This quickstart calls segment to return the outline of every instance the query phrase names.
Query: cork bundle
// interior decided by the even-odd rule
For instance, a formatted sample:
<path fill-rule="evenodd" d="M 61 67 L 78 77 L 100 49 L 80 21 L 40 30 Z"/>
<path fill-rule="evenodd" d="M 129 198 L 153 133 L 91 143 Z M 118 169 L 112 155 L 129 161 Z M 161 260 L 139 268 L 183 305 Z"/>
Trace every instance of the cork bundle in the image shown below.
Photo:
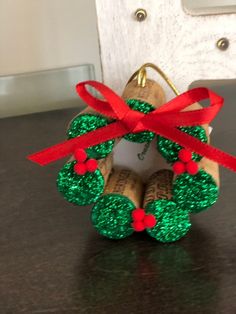
<path fill-rule="evenodd" d="M 63 166 L 58 175 L 57 183 L 58 189 L 63 195 L 66 200 L 79 206 L 93 204 L 91 215 L 92 224 L 100 234 L 111 239 L 121 239 L 129 236 L 134 232 L 146 231 L 152 238 L 164 243 L 176 241 L 186 235 L 191 226 L 190 217 L 191 213 L 198 213 L 212 206 L 218 198 L 219 186 L 219 169 L 218 164 L 185 149 L 174 142 L 148 131 L 127 134 L 122 138 L 111 140 L 89 148 L 85 151 L 80 149 L 76 150 L 73 157 Z M 167 168 L 154 173 L 144 183 L 138 174 L 126 168 L 120 168 L 113 165 L 112 150 L 122 139 L 138 143 L 156 141 L 156 150 L 166 161 Z M 125 88 L 122 97 L 131 109 L 147 114 L 163 105 L 166 101 L 164 92 L 160 85 L 154 81 L 147 79 L 145 86 L 140 86 L 136 78 L 129 82 Z M 77 137 L 109 124 L 112 120 L 87 107 L 70 122 L 67 132 L 68 139 Z M 208 124 L 190 127 L 179 127 L 182 131 L 206 143 L 210 142 L 209 128 Z M 197 110 L 202 106 L 197 103 L 189 106 L 187 110 Z"/>

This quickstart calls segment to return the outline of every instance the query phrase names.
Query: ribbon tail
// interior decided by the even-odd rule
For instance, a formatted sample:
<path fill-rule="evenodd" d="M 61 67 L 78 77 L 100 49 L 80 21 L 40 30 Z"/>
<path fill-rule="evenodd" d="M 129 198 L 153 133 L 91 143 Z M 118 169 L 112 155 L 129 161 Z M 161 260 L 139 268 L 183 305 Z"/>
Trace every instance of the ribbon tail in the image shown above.
<path fill-rule="evenodd" d="M 75 138 L 68 140 L 47 148 L 43 150 L 27 156 L 27 159 L 36 163 L 42 166 L 44 166 L 57 160 L 65 157 L 73 153 L 76 148 L 87 149 L 87 148 L 104 142 L 115 138 L 120 137 L 127 133 L 127 131 L 119 120 L 110 124 L 106 126 L 90 132 Z"/>
<path fill-rule="evenodd" d="M 159 123 L 156 125 L 146 125 L 146 129 L 156 133 L 169 139 L 190 150 L 219 164 L 235 172 L 236 172 L 236 157 L 208 144 L 202 142 L 196 138 L 184 132 L 183 132 L 176 128 L 169 127 L 169 126 Z"/>

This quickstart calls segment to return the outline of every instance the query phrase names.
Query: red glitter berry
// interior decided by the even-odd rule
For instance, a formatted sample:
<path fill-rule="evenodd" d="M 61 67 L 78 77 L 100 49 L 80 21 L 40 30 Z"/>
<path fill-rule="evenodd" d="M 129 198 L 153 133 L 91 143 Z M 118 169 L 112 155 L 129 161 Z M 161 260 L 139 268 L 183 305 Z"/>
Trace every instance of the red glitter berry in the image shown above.
<path fill-rule="evenodd" d="M 87 170 L 86 165 L 82 163 L 80 164 L 81 163 L 76 163 L 74 166 L 74 171 L 79 175 L 83 175 L 85 174 Z"/>
<path fill-rule="evenodd" d="M 98 163 L 96 159 L 90 159 L 86 161 L 86 165 L 87 171 L 92 172 L 96 171 L 96 170 L 98 167 Z"/>
<path fill-rule="evenodd" d="M 186 168 L 187 172 L 191 175 L 196 175 L 198 173 L 199 169 L 197 162 L 193 161 L 191 161 L 187 163 Z"/>
<path fill-rule="evenodd" d="M 145 216 L 143 222 L 145 227 L 148 228 L 153 228 L 156 224 L 156 219 L 154 215 L 150 214 L 149 214 Z"/>
<path fill-rule="evenodd" d="M 178 161 L 174 163 L 173 166 L 173 170 L 175 174 L 179 175 L 185 172 L 186 168 L 184 163 L 180 161 Z"/>
<path fill-rule="evenodd" d="M 144 209 L 140 208 L 138 208 L 132 211 L 132 217 L 134 221 L 141 221 L 143 220 L 145 216 L 145 212 Z"/>
<path fill-rule="evenodd" d="M 74 155 L 75 159 L 80 163 L 83 163 L 87 158 L 87 152 L 86 154 L 85 150 L 81 149 L 77 149 L 76 151 L 75 149 Z"/>
<path fill-rule="evenodd" d="M 188 162 L 192 159 L 192 152 L 186 149 L 181 149 L 178 154 L 179 159 L 183 162 L 187 163 Z"/>
<path fill-rule="evenodd" d="M 134 221 L 132 224 L 133 229 L 137 232 L 139 232 L 144 231 L 145 227 L 143 222 L 141 221 Z"/>

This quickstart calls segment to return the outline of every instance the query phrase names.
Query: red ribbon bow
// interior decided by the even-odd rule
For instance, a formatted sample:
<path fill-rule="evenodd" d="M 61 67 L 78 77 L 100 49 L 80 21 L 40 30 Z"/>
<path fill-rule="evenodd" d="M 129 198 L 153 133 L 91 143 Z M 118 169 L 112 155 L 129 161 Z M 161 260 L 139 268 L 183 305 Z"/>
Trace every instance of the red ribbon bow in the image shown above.
<path fill-rule="evenodd" d="M 175 142 L 189 150 L 216 162 L 236 172 L 236 159 L 235 157 L 207 144 L 180 130 L 176 127 L 185 126 L 193 126 L 205 124 L 209 124 L 217 114 L 223 105 L 223 98 L 207 88 L 196 88 L 188 91 L 178 96 L 152 112 L 146 114 L 130 109 L 123 99 L 108 87 L 101 83 L 94 81 L 86 81 L 79 83 L 76 87 L 77 93 L 88 105 L 100 113 L 115 120 L 115 121 L 106 126 L 75 138 L 71 139 L 65 141 L 28 156 L 28 159 L 41 165 L 45 165 L 72 154 L 78 148 L 84 149 L 127 134 L 144 131 L 150 131 L 169 139 Z M 202 109 L 190 111 L 180 111 L 192 104 L 205 99 L 210 99 L 210 106 Z M 92 95 L 85 87 L 90 86 L 97 90 L 106 100 L 102 100 Z"/>

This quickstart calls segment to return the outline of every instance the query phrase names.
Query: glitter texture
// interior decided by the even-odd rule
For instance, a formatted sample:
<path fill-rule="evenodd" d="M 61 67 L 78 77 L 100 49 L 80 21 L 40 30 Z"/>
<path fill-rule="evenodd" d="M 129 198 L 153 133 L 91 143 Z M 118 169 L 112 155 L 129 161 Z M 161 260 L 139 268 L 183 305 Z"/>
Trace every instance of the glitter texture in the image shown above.
<path fill-rule="evenodd" d="M 109 238 L 114 239 L 121 239 L 126 237 L 132 234 L 134 230 L 131 226 L 132 220 L 132 212 L 135 208 L 134 204 L 126 197 L 122 195 L 118 194 L 107 194 L 100 197 L 94 206 L 92 212 L 91 218 L 94 226 L 100 234 Z"/>
<path fill-rule="evenodd" d="M 203 170 L 200 170 L 197 174 L 193 176 L 187 173 L 185 173 L 177 177 L 173 185 L 173 198 L 176 203 L 182 208 L 186 209 L 193 213 L 197 213 L 206 209 L 213 205 L 216 201 L 219 193 L 219 189 L 211 175 L 207 173 Z"/>
<path fill-rule="evenodd" d="M 176 203 L 170 200 L 166 200 L 162 199 L 163 200 L 156 200 L 148 204 L 146 208 L 146 212 L 154 215 L 157 219 L 157 223 L 154 228 L 146 229 L 149 235 L 159 241 L 165 243 L 169 242 L 173 242 L 181 238 L 186 235 L 191 226 L 190 220 L 189 219 L 189 215 L 187 210 L 179 209 L 176 204 Z"/>
<path fill-rule="evenodd" d="M 167 162 L 172 163 L 178 160 L 178 153 L 182 148 L 181 146 L 174 142 L 170 140 L 160 136 L 158 136 L 157 139 L 157 149 L 166 160 Z M 202 142 L 207 143 L 207 136 L 205 131 L 203 127 L 199 126 L 196 126 L 192 127 L 180 127 L 179 129 L 184 132 L 194 137 L 199 139 Z M 202 156 L 199 155 L 195 153 L 193 153 L 193 160 L 196 161 L 200 161 L 202 157 Z"/>
<path fill-rule="evenodd" d="M 94 203 L 104 191 L 104 179 L 99 169 L 92 173 L 89 172 L 84 175 L 77 175 L 73 169 L 76 162 L 75 160 L 64 165 L 58 174 L 57 183 L 58 190 L 62 193 L 65 199 L 70 202 L 80 206 L 84 205 L 88 205 Z"/>
<path fill-rule="evenodd" d="M 147 131 L 143 131 L 145 132 L 132 133 L 125 135 L 124 138 L 129 141 L 139 143 L 149 142 L 153 140 L 155 136 L 155 133 Z M 145 102 L 138 100 L 132 99 L 128 99 L 126 102 L 129 106 L 132 109 L 146 114 L 154 110 L 155 108 L 151 105 Z"/>
<path fill-rule="evenodd" d="M 74 118 L 70 125 L 70 127 L 67 132 L 68 139 L 73 138 L 82 135 L 107 125 L 109 124 L 108 120 L 104 117 L 98 114 L 99 115 L 91 114 L 81 114 Z M 112 151 L 114 144 L 114 140 L 110 140 L 105 142 L 89 148 L 86 151 L 89 157 L 91 158 L 100 159 L 106 157 Z"/>

